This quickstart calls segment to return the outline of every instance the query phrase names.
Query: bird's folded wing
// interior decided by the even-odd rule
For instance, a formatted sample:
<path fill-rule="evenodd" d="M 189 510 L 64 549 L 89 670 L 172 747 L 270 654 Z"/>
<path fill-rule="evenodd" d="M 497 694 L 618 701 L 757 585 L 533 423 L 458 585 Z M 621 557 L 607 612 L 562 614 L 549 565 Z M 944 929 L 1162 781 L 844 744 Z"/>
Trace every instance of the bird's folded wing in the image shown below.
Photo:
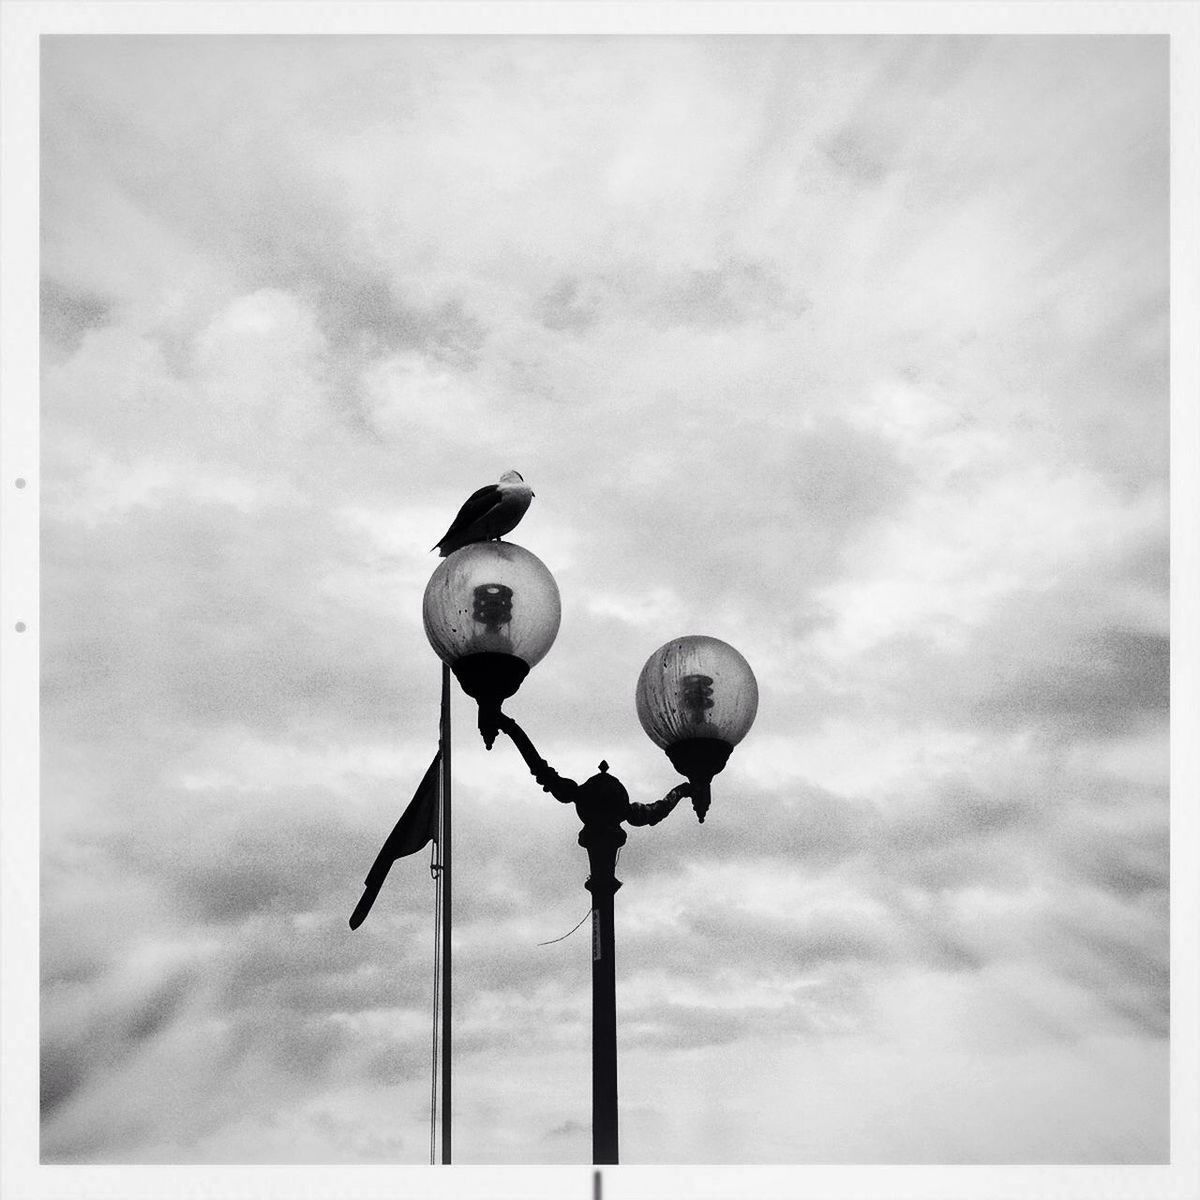
<path fill-rule="evenodd" d="M 441 542 L 445 541 L 461 532 L 492 509 L 502 498 L 501 488 L 493 484 L 479 489 L 466 500 Z"/>

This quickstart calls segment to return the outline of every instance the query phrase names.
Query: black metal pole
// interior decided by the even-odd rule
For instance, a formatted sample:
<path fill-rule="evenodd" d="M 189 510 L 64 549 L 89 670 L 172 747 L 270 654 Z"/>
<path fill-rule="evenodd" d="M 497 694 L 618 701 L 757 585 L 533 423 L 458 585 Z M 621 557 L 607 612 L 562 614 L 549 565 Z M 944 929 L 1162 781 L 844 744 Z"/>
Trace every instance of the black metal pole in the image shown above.
<path fill-rule="evenodd" d="M 593 896 L 592 1039 L 593 1163 L 599 1165 L 619 1163 L 617 1051 L 615 988 L 614 894 L 622 885 L 615 875 L 617 853 L 627 839 L 623 821 L 638 826 L 655 825 L 670 814 L 683 796 L 691 793 L 691 783 L 678 785 L 661 800 L 650 804 L 632 804 L 623 785 L 609 773 L 608 763 L 601 761 L 598 773 L 581 784 L 559 775 L 538 754 L 530 739 L 512 718 L 500 712 L 495 721 L 496 728 L 505 732 L 512 740 L 538 784 L 562 803 L 574 803 L 583 825 L 577 840 L 588 853 L 590 874 L 585 886 Z"/>
<path fill-rule="evenodd" d="M 585 885 L 593 896 L 592 1017 L 593 1029 L 592 1052 L 593 1164 L 617 1164 L 619 1160 L 615 980 L 614 894 L 621 884 L 615 877 L 616 854 L 628 836 L 621 827 L 585 826 L 579 835 L 579 842 L 588 852 L 591 874 Z"/>
<path fill-rule="evenodd" d="M 451 937 L 452 916 L 451 831 L 451 702 L 450 667 L 443 663 L 441 713 L 442 770 L 441 789 L 441 817 L 442 947 L 442 979 L 441 983 L 442 999 L 442 1112 L 441 1149 L 443 1166 L 451 1163 Z"/>

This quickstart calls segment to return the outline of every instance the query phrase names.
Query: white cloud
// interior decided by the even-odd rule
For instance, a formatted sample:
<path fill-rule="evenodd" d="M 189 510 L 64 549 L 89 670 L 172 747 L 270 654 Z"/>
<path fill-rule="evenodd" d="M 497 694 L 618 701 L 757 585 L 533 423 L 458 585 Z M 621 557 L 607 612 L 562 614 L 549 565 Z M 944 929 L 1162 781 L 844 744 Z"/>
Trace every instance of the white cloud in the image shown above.
<path fill-rule="evenodd" d="M 872 537 L 864 538 L 846 558 L 846 575 L 819 594 L 829 611 L 839 614 L 836 624 L 816 636 L 821 651 L 841 658 L 856 655 L 889 638 L 920 634 L 948 647 L 962 648 L 972 628 L 985 623 L 1015 593 L 1049 589 L 1065 577 L 1087 568 L 1098 573 L 1158 537 L 1166 522 L 1166 492 L 1156 483 L 1131 497 L 1097 471 L 1030 459 L 1030 446 L 1019 438 L 962 424 L 948 404 L 907 385 L 878 391 L 870 407 L 857 413 L 856 420 L 876 423 L 894 435 L 924 484 L 915 499 Z M 1148 613 L 1165 617 L 1161 593 L 1124 584 L 1104 605 L 1142 625 Z"/>
<path fill-rule="evenodd" d="M 426 1161 L 430 887 L 424 859 L 398 864 L 366 927 L 345 929 L 365 868 L 426 766 L 436 738 L 437 672 L 417 616 L 434 542 L 470 491 L 515 465 L 538 493 L 519 535 L 557 573 L 565 608 L 559 643 L 509 706 L 563 773 L 583 776 L 609 756 L 636 800 L 656 799 L 676 777 L 637 727 L 632 690 L 645 655 L 682 629 L 725 637 L 747 653 L 761 685 L 759 721 L 722 776 L 705 826 L 683 805 L 664 825 L 630 835 L 619 899 L 625 1153 L 630 1161 L 1143 1161 L 1165 1154 L 1165 257 L 1165 48 L 1150 39 L 518 39 L 63 39 L 47 46 L 44 71 L 43 908 L 48 1158 L 70 1161 Z M 572 1162 L 587 1157 L 587 932 L 548 948 L 587 907 L 576 813 L 542 794 L 506 742 L 486 754 L 474 739 L 472 703 L 455 700 L 458 1160 Z"/>
<path fill-rule="evenodd" d="M 402 442 L 419 441 L 430 433 L 437 439 L 433 444 L 451 444 L 460 439 L 476 440 L 485 430 L 486 401 L 459 372 L 434 364 L 417 354 L 395 355 L 381 362 L 371 364 L 364 376 L 364 389 L 369 417 L 386 437 Z"/>

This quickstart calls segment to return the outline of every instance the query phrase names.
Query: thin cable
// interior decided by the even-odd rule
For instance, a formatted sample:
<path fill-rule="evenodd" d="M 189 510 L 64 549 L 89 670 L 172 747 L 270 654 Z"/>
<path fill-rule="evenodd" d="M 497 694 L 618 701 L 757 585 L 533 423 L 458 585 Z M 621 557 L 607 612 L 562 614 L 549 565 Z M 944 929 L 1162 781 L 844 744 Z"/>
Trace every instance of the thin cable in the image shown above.
<path fill-rule="evenodd" d="M 570 931 L 560 937 L 543 942 L 536 943 L 540 946 L 546 946 L 561 941 L 570 936 L 579 929 L 592 913 L 593 909 L 590 907 L 588 911 L 576 926 Z"/>

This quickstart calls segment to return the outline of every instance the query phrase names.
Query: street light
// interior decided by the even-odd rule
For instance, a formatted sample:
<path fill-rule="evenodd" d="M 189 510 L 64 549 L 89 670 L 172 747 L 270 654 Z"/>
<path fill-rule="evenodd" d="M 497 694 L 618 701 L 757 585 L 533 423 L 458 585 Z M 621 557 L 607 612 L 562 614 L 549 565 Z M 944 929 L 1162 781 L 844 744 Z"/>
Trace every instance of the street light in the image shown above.
<path fill-rule="evenodd" d="M 507 734 L 541 787 L 563 803 L 573 803 L 583 826 L 577 839 L 589 856 L 590 875 L 585 884 L 593 899 L 592 1038 L 593 1161 L 598 1164 L 618 1163 L 618 1129 L 613 896 L 622 884 L 615 876 L 616 855 L 628 836 L 623 826 L 657 825 L 688 794 L 701 823 L 710 804 L 711 781 L 750 728 L 757 710 L 758 690 L 752 670 L 737 650 L 716 638 L 695 635 L 673 639 L 653 654 L 643 668 L 635 693 L 638 715 L 649 737 L 665 749 L 675 769 L 688 778 L 654 803 L 635 803 L 604 760 L 583 784 L 559 775 L 539 754 L 519 724 L 501 711 L 501 703 L 515 693 L 531 667 L 545 655 L 558 631 L 560 609 L 557 585 L 541 561 L 518 546 L 496 542 L 472 544 L 450 555 L 434 574 L 424 594 L 424 621 L 429 641 L 468 694 L 479 700 L 479 727 L 489 750 L 499 730 Z"/>
<path fill-rule="evenodd" d="M 439 858 L 441 903 L 442 1083 L 442 1163 L 451 1163 L 451 1064 L 452 926 L 450 674 L 452 670 L 464 691 L 478 702 L 478 727 L 489 751 L 497 734 L 502 702 L 515 694 L 531 668 L 547 653 L 558 632 L 561 610 L 557 586 L 550 572 L 537 557 L 518 545 L 501 541 L 470 543 L 447 556 L 430 577 L 423 599 L 423 623 L 430 644 L 443 662 L 441 735 L 438 749 L 441 764 Z"/>
<path fill-rule="evenodd" d="M 665 750 L 674 768 L 690 780 L 693 808 L 702 824 L 711 800 L 711 779 L 725 767 L 734 746 L 746 735 L 756 715 L 758 700 L 757 682 L 745 658 L 729 644 L 711 637 L 695 635 L 678 638 L 663 645 L 646 661 L 636 687 L 636 707 L 641 724 L 651 740 Z"/>
<path fill-rule="evenodd" d="M 488 749 L 493 745 L 501 702 L 515 694 L 531 668 L 544 657 L 555 639 L 560 624 L 561 608 L 557 586 L 550 572 L 536 556 L 518 545 L 501 541 L 470 544 L 452 553 L 437 567 L 426 588 L 423 603 L 424 629 L 434 650 L 453 671 L 464 691 L 479 703 L 479 728 Z"/>

